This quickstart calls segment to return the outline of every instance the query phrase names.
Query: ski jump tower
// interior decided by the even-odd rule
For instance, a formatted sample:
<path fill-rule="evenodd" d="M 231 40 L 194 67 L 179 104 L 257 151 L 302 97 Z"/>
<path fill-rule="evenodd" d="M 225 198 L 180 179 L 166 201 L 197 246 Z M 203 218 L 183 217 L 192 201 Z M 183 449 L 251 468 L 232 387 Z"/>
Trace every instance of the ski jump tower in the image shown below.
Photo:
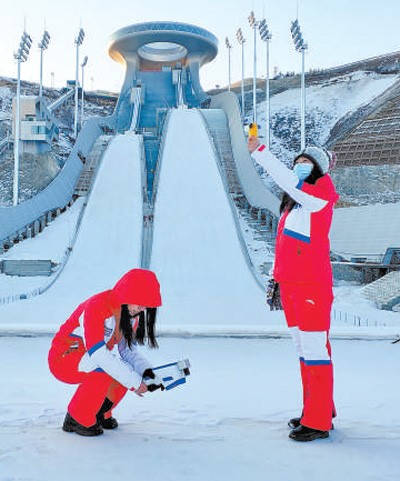
<path fill-rule="evenodd" d="M 110 56 L 116 61 L 126 66 L 125 78 L 117 108 L 117 131 L 124 131 L 131 127 L 134 108 L 134 90 L 139 86 L 141 90 L 141 113 L 138 128 L 153 129 L 157 127 L 157 109 L 166 109 L 184 104 L 190 107 L 199 107 L 207 103 L 208 97 L 201 87 L 199 77 L 200 67 L 214 59 L 218 51 L 218 40 L 213 34 L 202 28 L 188 24 L 172 22 L 147 22 L 133 25 L 120 29 L 111 35 L 108 51 Z"/>

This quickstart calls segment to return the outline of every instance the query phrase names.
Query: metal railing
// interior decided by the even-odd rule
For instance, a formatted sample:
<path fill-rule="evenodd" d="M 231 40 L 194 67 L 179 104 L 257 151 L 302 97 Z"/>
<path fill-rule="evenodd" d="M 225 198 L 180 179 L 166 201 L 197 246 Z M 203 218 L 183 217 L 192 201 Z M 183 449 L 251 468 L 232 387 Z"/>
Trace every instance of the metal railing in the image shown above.
<path fill-rule="evenodd" d="M 140 116 L 141 108 L 141 87 L 136 87 L 134 88 L 133 111 L 131 123 L 129 130 L 132 131 L 136 132 L 138 128 Z"/>
<path fill-rule="evenodd" d="M 50 104 L 47 107 L 50 112 L 52 112 L 62 105 L 64 103 L 70 98 L 74 95 L 74 89 L 70 89 L 64 94 L 60 96 L 60 97 Z"/>
<path fill-rule="evenodd" d="M 100 159 L 96 164 L 97 166 L 95 171 L 93 180 L 79 214 L 77 222 L 74 229 L 71 241 L 66 249 L 55 273 L 48 282 L 41 286 L 27 292 L 0 297 L 0 305 L 32 298 L 40 295 L 46 292 L 51 287 L 52 287 L 59 277 L 64 269 L 74 248 L 86 209 L 96 178 L 98 174 L 101 163 Z M 105 153 L 106 149 L 101 152 L 101 159 Z"/>
<path fill-rule="evenodd" d="M 81 159 L 89 154 L 96 140 L 103 132 L 103 126 L 108 126 L 112 121 L 113 117 L 106 118 L 94 117 L 88 120 L 80 132 L 73 148 L 66 162 L 59 173 L 48 186 L 32 198 L 20 203 L 16 206 L 0 208 L 0 247 L 3 245 L 13 245 L 13 240 L 22 237 L 29 228 L 34 228 L 35 222 L 52 212 L 62 208 L 72 202 L 75 188 L 83 168 L 83 163 Z"/>
<path fill-rule="evenodd" d="M 10 136 L 8 134 L 8 136 L 0 140 L 0 154 L 8 147 L 11 142 Z"/>
<path fill-rule="evenodd" d="M 358 314 L 359 313 L 349 312 L 341 309 L 333 308 L 331 314 L 331 321 L 335 322 L 339 322 L 355 327 L 385 327 L 389 325 L 388 322 Z"/>
<path fill-rule="evenodd" d="M 162 129 L 160 144 L 153 183 L 152 198 L 147 202 L 147 187 L 145 187 L 146 195 L 146 199 L 144 196 L 144 201 L 143 210 L 144 214 L 142 234 L 141 263 L 142 268 L 149 268 L 151 260 L 154 226 L 153 220 L 155 213 L 155 205 L 158 187 L 161 168 L 169 122 L 172 110 L 169 110 L 164 119 Z M 144 154 L 144 147 L 143 149 L 143 156 Z"/>
<path fill-rule="evenodd" d="M 239 104 L 236 95 L 232 92 L 225 92 L 212 97 L 210 107 L 212 109 L 222 109 L 225 113 L 228 120 L 228 124 L 232 147 L 233 159 L 235 163 L 238 176 L 242 189 L 244 195 L 251 206 L 267 210 L 271 212 L 275 217 L 279 217 L 279 209 L 280 201 L 268 188 L 264 183 L 257 172 L 248 150 L 242 124 Z"/>

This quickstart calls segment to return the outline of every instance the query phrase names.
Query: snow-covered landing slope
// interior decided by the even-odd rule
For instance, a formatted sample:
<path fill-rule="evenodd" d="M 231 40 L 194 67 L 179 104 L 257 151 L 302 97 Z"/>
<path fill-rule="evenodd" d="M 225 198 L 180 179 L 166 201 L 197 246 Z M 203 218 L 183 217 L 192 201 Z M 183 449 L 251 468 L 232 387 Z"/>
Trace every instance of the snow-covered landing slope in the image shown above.
<path fill-rule="evenodd" d="M 209 139 L 198 111 L 180 110 L 172 112 L 161 167 L 154 219 L 154 240 L 150 267 L 155 270 L 160 279 L 164 305 L 160 311 L 160 327 L 176 325 L 240 325 L 244 326 L 264 323 L 268 320 L 263 291 L 255 280 L 244 257 L 232 213 Z"/>
<path fill-rule="evenodd" d="M 140 258 L 142 223 L 141 170 L 140 163 L 140 142 L 139 137 L 125 135 L 114 137 L 105 153 L 84 214 L 76 242 L 68 262 L 55 284 L 46 292 L 40 296 L 30 299 L 0 306 L 0 327 L 5 324 L 59 324 L 73 311 L 78 304 L 93 294 L 112 287 L 121 275 L 131 268 L 139 266 Z"/>

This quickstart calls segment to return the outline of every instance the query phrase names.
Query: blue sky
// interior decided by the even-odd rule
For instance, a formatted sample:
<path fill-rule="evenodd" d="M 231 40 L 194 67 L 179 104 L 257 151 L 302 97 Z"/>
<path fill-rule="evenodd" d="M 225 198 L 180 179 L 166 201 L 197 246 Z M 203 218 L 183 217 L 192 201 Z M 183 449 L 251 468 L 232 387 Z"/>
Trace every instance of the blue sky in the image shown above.
<path fill-rule="evenodd" d="M 89 55 L 89 60 L 86 72 L 87 87 L 91 88 L 118 91 L 122 83 L 124 73 L 123 68 L 108 57 L 107 50 L 108 36 L 117 29 L 134 23 L 157 20 L 178 21 L 199 25 L 209 30 L 217 36 L 220 42 L 220 51 L 216 60 L 202 70 L 202 83 L 205 88 L 211 88 L 216 84 L 227 85 L 227 54 L 224 41 L 228 35 L 234 46 L 232 53 L 232 80 L 239 80 L 241 75 L 240 50 L 235 38 L 236 28 L 241 27 L 248 41 L 246 45 L 246 76 L 252 76 L 252 60 L 253 44 L 247 17 L 253 7 L 258 18 L 265 15 L 273 35 L 271 46 L 271 69 L 276 66 L 283 71 L 300 69 L 300 59 L 293 49 L 289 32 L 290 21 L 296 17 L 297 0 L 262 1 L 258 0 L 185 0 L 151 0 L 147 2 L 130 0 L 70 0 L 64 3 L 53 0 L 1 1 L 2 11 L 0 38 L 0 76 L 16 77 L 16 66 L 13 56 L 23 29 L 25 15 L 27 31 L 35 40 L 28 62 L 22 66 L 22 75 L 25 80 L 39 81 L 39 52 L 37 44 L 41 37 L 45 21 L 51 37 L 50 45 L 45 57 L 44 84 L 50 86 L 51 72 L 55 73 L 55 86 L 64 86 L 66 79 L 75 77 L 74 38 L 81 24 L 87 33 L 80 55 Z M 400 0 L 395 0 L 300 0 L 299 17 L 304 36 L 310 47 L 306 61 L 306 68 L 328 67 L 400 49 L 400 38 L 397 34 L 400 15 Z M 265 51 L 260 41 L 258 71 L 260 76 L 264 74 Z"/>

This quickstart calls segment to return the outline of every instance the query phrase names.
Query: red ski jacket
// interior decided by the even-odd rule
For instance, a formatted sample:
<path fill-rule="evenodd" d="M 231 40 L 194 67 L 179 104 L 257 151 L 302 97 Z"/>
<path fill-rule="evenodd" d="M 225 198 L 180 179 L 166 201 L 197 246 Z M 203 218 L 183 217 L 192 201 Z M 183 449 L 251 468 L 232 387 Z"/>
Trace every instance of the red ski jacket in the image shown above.
<path fill-rule="evenodd" d="M 140 355 L 135 346 L 128 347 L 123 337 L 119 343 L 113 342 L 112 338 L 115 328 L 115 315 L 119 313 L 122 304 L 134 304 L 149 307 L 157 307 L 161 305 L 160 287 L 157 278 L 153 272 L 141 269 L 133 269 L 124 275 L 117 283 L 113 289 L 102 292 L 93 296 L 79 305 L 69 318 L 60 328 L 53 340 L 51 351 L 51 356 L 63 355 L 71 344 L 71 339 L 78 337 L 83 340 L 84 350 L 83 356 L 79 365 L 79 371 L 86 372 L 94 370 L 102 370 L 125 386 L 131 389 L 140 385 L 143 371 L 150 367 L 148 361 Z"/>
<path fill-rule="evenodd" d="M 263 146 L 260 146 L 251 156 L 269 173 L 275 182 L 297 202 L 294 208 L 289 212 L 284 212 L 279 221 L 276 242 L 273 276 L 277 282 L 310 283 L 322 283 L 332 285 L 332 270 L 330 260 L 330 251 L 329 234 L 333 212 L 333 208 L 339 197 L 329 174 L 325 174 L 313 184 L 299 181 L 298 177 Z"/>

